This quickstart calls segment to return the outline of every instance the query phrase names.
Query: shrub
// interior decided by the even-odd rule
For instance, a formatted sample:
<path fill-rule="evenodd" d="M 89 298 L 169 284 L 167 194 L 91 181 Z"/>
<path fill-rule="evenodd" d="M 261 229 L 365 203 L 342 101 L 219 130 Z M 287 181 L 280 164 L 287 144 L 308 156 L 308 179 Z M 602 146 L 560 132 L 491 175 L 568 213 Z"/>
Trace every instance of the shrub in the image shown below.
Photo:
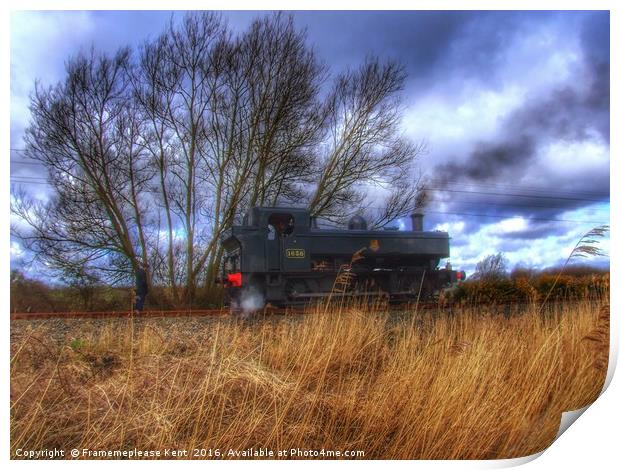
<path fill-rule="evenodd" d="M 592 296 L 599 298 L 609 289 L 609 273 L 583 275 L 575 276 L 564 273 L 560 275 L 543 272 L 530 277 L 518 276 L 502 279 L 470 279 L 460 285 L 453 298 L 462 303 L 502 303 L 525 302 L 536 302 L 548 297 L 548 300 L 580 300 Z"/>

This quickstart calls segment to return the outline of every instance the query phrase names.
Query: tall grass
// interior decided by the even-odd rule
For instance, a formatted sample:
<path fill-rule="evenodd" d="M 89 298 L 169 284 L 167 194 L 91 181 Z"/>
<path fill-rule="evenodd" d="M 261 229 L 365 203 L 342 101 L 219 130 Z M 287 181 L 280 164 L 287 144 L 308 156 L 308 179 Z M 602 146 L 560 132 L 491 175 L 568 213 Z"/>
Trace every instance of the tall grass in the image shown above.
<path fill-rule="evenodd" d="M 168 328 L 151 321 L 139 324 L 97 323 L 95 329 L 69 328 L 59 341 L 51 340 L 51 326 L 20 327 L 12 343 L 11 376 L 11 453 L 19 448 L 162 449 L 218 448 L 224 453 L 248 448 L 362 450 L 366 459 L 481 459 L 525 456 L 548 447 L 555 436 L 562 411 L 579 408 L 594 401 L 602 388 L 607 368 L 609 312 L 606 301 L 592 299 L 578 303 L 554 304 L 542 315 L 533 303 L 528 312 L 508 316 L 472 308 L 449 312 L 421 312 L 397 317 L 361 308 L 318 309 L 315 314 L 278 321 L 218 321 L 190 333 L 180 321 L 176 328 Z"/>

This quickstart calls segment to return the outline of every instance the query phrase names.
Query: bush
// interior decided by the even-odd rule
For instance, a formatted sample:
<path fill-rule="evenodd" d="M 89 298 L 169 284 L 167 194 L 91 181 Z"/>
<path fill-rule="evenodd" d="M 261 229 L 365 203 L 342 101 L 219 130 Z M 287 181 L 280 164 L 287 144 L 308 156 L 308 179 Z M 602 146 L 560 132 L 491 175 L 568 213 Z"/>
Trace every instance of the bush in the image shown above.
<path fill-rule="evenodd" d="M 27 278 L 20 271 L 14 270 L 11 274 L 11 288 L 10 307 L 12 312 L 42 312 L 83 311 L 125 311 L 130 309 L 132 305 L 132 287 L 114 287 L 102 285 L 82 286 L 50 286 L 41 281 Z M 218 308 L 222 305 L 223 295 L 223 289 L 217 285 L 211 289 L 199 289 L 192 306 L 175 303 L 171 290 L 165 287 L 157 286 L 152 288 L 147 296 L 145 308 L 152 309 L 171 310 L 181 308 Z"/>
<path fill-rule="evenodd" d="M 604 272 L 599 274 L 577 275 L 564 274 L 560 275 L 543 272 L 536 274 L 528 273 L 528 276 L 513 274 L 510 278 L 500 279 L 470 279 L 460 285 L 455 294 L 454 299 L 463 303 L 501 303 L 524 302 L 537 302 L 548 297 L 548 300 L 580 300 L 593 296 L 599 297 L 607 294 L 609 287 L 609 272 Z"/>

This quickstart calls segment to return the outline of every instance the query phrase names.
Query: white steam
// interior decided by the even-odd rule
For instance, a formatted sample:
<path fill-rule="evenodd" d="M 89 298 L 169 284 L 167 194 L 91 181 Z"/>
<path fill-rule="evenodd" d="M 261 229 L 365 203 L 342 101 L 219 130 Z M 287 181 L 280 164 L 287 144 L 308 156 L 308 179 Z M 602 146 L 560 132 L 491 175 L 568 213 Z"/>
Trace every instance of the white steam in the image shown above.
<path fill-rule="evenodd" d="M 263 308 L 265 304 L 265 300 L 263 295 L 254 288 L 250 288 L 249 290 L 242 293 L 241 304 L 240 305 L 244 315 L 248 315 L 254 312 Z"/>

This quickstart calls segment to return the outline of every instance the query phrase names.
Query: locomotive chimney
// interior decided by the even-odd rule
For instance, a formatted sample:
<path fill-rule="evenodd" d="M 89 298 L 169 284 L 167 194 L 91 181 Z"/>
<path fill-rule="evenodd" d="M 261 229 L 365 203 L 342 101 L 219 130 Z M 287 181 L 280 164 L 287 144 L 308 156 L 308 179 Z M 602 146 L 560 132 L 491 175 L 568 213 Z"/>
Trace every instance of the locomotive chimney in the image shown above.
<path fill-rule="evenodd" d="M 411 215 L 412 225 L 412 231 L 423 231 L 423 219 L 424 215 L 421 213 L 414 213 Z"/>

